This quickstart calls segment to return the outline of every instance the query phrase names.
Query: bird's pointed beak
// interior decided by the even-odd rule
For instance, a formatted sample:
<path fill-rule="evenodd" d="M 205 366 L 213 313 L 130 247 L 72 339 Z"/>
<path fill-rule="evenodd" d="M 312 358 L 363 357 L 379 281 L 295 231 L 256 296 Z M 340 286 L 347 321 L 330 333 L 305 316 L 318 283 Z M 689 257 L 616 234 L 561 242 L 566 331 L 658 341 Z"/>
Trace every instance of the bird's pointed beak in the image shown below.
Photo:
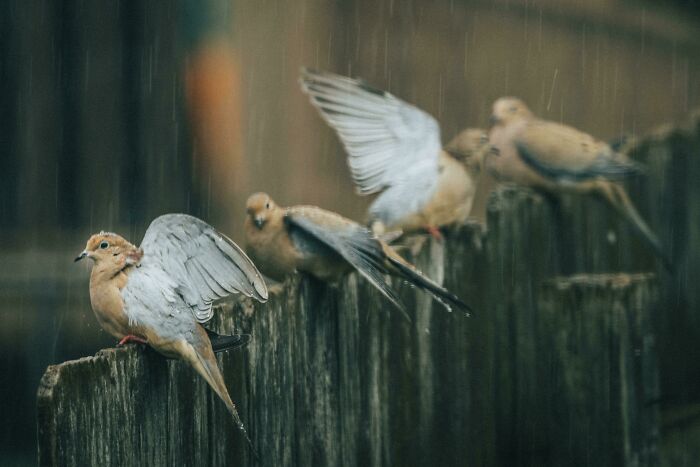
<path fill-rule="evenodd" d="M 77 262 L 81 260 L 87 256 L 88 254 L 86 250 L 85 250 L 73 260 L 75 261 L 73 262 Z"/>
<path fill-rule="evenodd" d="M 492 114 L 489 118 L 489 123 L 492 127 L 493 126 L 500 122 L 499 121 L 498 117 L 495 116 L 497 115 Z"/>

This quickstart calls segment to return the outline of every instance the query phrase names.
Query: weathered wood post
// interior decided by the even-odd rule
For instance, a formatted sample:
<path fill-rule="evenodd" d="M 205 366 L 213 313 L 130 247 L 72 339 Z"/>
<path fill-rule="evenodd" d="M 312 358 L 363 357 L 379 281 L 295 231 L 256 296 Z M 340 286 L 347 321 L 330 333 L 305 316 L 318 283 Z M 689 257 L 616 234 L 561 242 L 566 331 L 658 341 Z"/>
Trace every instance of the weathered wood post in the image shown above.
<path fill-rule="evenodd" d="M 700 386 L 700 356 L 697 343 L 700 338 L 700 290 L 697 286 L 700 281 L 700 156 L 700 112 L 696 111 L 688 121 L 678 125 L 666 125 L 644 137 L 630 149 L 630 155 L 643 162 L 648 168 L 648 176 L 632 186 L 632 192 L 646 209 L 651 225 L 657 229 L 660 239 L 674 261 L 675 267 L 673 273 L 659 272 L 660 288 L 660 311 L 657 315 L 660 366 L 663 370 L 661 376 L 661 389 L 665 400 L 675 405 L 682 403 L 697 402 Z"/>
<path fill-rule="evenodd" d="M 656 283 L 650 274 L 581 275 L 548 281 L 543 288 L 536 335 L 532 336 L 538 348 L 537 368 L 538 384 L 536 397 L 543 410 L 532 427 L 547 434 L 546 465 L 635 466 L 655 466 L 659 464 L 658 374 L 652 320 L 653 305 L 657 298 Z"/>

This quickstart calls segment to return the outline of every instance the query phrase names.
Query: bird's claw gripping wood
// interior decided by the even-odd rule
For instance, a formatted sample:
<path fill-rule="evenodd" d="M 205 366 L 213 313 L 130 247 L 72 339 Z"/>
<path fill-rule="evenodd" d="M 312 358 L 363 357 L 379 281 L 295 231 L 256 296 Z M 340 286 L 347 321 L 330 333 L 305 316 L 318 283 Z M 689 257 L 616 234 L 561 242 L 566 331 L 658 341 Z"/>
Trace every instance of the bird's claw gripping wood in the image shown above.
<path fill-rule="evenodd" d="M 430 236 L 434 238 L 436 240 L 441 242 L 445 239 L 439 227 L 435 226 L 426 226 L 426 230 Z"/>
<path fill-rule="evenodd" d="M 147 344 L 148 342 L 147 340 L 134 335 L 127 335 L 121 339 L 116 346 L 120 347 L 130 342 L 133 342 L 141 344 Z"/>

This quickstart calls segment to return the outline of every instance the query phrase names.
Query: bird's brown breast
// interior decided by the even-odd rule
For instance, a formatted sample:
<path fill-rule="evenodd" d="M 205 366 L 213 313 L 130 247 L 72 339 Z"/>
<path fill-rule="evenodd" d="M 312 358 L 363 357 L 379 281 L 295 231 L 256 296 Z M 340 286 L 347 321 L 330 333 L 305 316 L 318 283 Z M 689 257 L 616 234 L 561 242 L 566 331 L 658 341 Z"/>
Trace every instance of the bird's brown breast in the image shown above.
<path fill-rule="evenodd" d="M 263 274 L 275 280 L 282 281 L 287 276 L 294 273 L 297 268 L 300 257 L 288 234 L 282 217 L 271 219 L 259 230 L 248 217 L 245 222 L 244 228 L 246 237 L 246 250 L 253 261 Z"/>
<path fill-rule="evenodd" d="M 93 269 L 90 281 L 90 295 L 92 307 L 98 321 L 102 328 L 116 338 L 120 339 L 125 336 L 132 333 L 130 327 L 128 317 L 125 312 L 124 303 L 121 294 L 121 290 L 125 287 L 128 280 L 128 275 L 123 270 L 115 275 L 101 268 L 96 265 Z"/>
<path fill-rule="evenodd" d="M 555 191 L 554 184 L 539 174 L 526 164 L 519 156 L 514 140 L 527 123 L 526 120 L 503 127 L 495 127 L 489 135 L 490 141 L 496 152 L 487 155 L 485 164 L 486 168 L 493 177 L 500 182 L 509 182 L 550 191 Z"/>
<path fill-rule="evenodd" d="M 476 187 L 476 182 L 469 173 L 464 165 L 448 155 L 443 151 L 440 157 L 440 171 L 436 193 L 426 205 L 424 209 L 428 218 L 428 225 L 440 226 L 465 221 L 470 211 Z"/>
<path fill-rule="evenodd" d="M 387 226 L 387 230 L 395 230 L 399 229 L 408 232 L 419 230 L 428 226 L 442 226 L 465 221 L 470 212 L 476 188 L 476 182 L 463 164 L 443 151 L 440 155 L 437 187 L 434 194 L 422 208 L 403 218 L 398 222 Z"/>

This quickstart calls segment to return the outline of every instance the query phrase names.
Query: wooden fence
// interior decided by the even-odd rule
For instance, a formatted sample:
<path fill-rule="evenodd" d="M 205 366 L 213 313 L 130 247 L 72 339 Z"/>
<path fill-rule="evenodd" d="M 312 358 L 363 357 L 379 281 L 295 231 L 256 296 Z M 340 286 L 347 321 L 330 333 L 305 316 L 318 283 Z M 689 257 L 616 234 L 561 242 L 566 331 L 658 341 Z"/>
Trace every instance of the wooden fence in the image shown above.
<path fill-rule="evenodd" d="M 219 400 L 185 364 L 166 360 L 149 350 L 135 348 L 101 351 L 97 356 L 50 367 L 42 380 L 38 401 L 40 465 L 559 465 L 573 459 L 584 465 L 655 465 L 658 461 L 658 382 L 652 314 L 657 294 L 653 274 L 598 274 L 552 279 L 558 242 L 550 205 L 533 192 L 504 188 L 493 197 L 489 212 L 490 228 L 488 234 L 471 225 L 449 231 L 444 244 L 416 239 L 405 252 L 428 274 L 441 280 L 476 308 L 472 317 L 446 311 L 416 290 L 398 283 L 405 300 L 413 304 L 413 321 L 409 324 L 363 281 L 352 274 L 336 288 L 299 276 L 273 290 L 271 301 L 263 305 L 243 301 L 222 308 L 214 324 L 219 331 L 243 330 L 255 338 L 245 351 L 221 356 L 226 379 L 262 459 L 256 464 Z"/>
<path fill-rule="evenodd" d="M 301 275 L 273 288 L 271 300 L 263 305 L 243 301 L 222 306 L 212 325 L 220 332 L 245 331 L 255 336 L 245 351 L 220 356 L 227 383 L 260 452 L 262 465 L 658 465 L 666 455 L 692 460 L 681 451 L 665 454 L 660 448 L 659 406 L 692 400 L 699 386 L 696 343 L 699 333 L 700 223 L 700 120 L 696 116 L 685 126 L 664 128 L 634 144 L 629 152 L 648 166 L 648 176 L 630 185 L 631 194 L 677 264 L 673 273 L 661 271 L 651 254 L 643 254 L 627 227 L 606 207 L 589 199 L 565 196 L 558 203 L 528 190 L 503 187 L 491 197 L 488 208 L 488 233 L 471 224 L 449 230 L 444 244 L 416 236 L 402 250 L 427 274 L 441 281 L 475 307 L 474 316 L 447 312 L 423 294 L 403 284 L 396 284 L 414 312 L 409 324 L 363 281 L 352 274 L 335 288 Z M 220 402 L 190 368 L 140 348 L 103 351 L 93 357 L 49 367 L 40 388 L 37 409 L 40 465 L 251 465 L 255 464 Z"/>

